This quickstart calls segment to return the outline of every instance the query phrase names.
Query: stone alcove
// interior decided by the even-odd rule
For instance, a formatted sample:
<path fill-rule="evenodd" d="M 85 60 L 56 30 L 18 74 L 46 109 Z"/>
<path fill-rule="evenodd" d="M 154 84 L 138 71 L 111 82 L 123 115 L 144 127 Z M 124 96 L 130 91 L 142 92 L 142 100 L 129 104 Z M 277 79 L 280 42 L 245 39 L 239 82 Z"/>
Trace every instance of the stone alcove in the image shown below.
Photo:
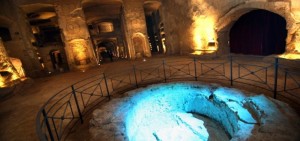
<path fill-rule="evenodd" d="M 132 41 L 135 52 L 135 54 L 136 58 L 140 58 L 145 56 L 145 52 L 143 52 L 147 50 L 147 46 L 146 42 L 145 37 L 142 33 L 135 33 L 132 37 Z"/>
<path fill-rule="evenodd" d="M 278 14 L 264 10 L 253 10 L 240 17 L 238 21 L 235 22 L 230 31 L 230 37 L 229 44 L 231 53 L 266 56 L 276 54 L 281 54 L 285 53 L 287 32 L 286 27 L 286 20 Z"/>
<path fill-rule="evenodd" d="M 289 44 L 291 44 L 291 40 L 296 31 L 296 22 L 293 18 L 290 11 L 290 7 L 289 3 L 285 2 L 253 2 L 251 3 L 245 3 L 238 5 L 235 7 L 231 9 L 222 16 L 219 19 L 216 25 L 217 41 L 218 39 L 219 51 L 218 49 L 219 54 L 226 54 L 230 53 L 229 41 L 230 39 L 229 34 L 232 27 L 237 20 L 244 15 L 254 10 L 265 10 L 273 13 L 278 15 L 282 17 L 286 20 L 286 28 L 287 32 L 286 45 L 286 52 L 290 52 L 292 50 Z"/>

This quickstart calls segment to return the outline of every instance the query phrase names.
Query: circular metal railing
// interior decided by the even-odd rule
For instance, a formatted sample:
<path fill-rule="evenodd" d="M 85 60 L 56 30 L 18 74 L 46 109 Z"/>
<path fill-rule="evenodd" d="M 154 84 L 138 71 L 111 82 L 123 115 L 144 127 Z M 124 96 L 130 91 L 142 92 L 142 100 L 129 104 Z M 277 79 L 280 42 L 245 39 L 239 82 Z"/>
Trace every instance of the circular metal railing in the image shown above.
<path fill-rule="evenodd" d="M 222 82 L 232 86 L 236 84 L 246 84 L 266 90 L 272 93 L 275 99 L 279 95 L 292 99 L 298 106 L 300 103 L 300 75 L 298 66 L 300 62 L 276 58 L 270 58 L 266 60 L 261 57 L 251 57 L 231 56 L 227 58 L 219 59 L 204 60 L 197 58 L 190 58 L 179 61 L 162 60 L 161 62 L 146 62 L 139 64 L 132 65 L 127 68 L 122 68 L 118 73 L 104 73 L 86 78 L 60 91 L 53 96 L 42 106 L 37 115 L 36 124 L 36 130 L 40 140 L 64 140 L 70 129 L 76 121 L 84 122 L 83 118 L 89 110 L 91 110 L 100 100 L 109 99 L 111 95 L 131 89 L 137 88 L 141 86 L 153 83 L 165 82 L 182 80 L 203 81 L 208 80 L 215 83 Z"/>

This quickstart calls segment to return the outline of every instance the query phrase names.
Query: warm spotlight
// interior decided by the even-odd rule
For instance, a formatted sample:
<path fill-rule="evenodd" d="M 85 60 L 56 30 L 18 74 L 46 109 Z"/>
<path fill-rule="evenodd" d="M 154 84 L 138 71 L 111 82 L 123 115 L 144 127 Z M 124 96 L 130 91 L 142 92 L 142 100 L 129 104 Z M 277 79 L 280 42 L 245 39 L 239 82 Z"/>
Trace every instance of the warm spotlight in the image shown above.
<path fill-rule="evenodd" d="M 85 65 L 87 64 L 89 59 L 88 55 L 87 44 L 88 44 L 86 40 L 82 39 L 75 39 L 69 42 L 71 46 L 74 56 L 75 62 L 78 65 Z"/>
<path fill-rule="evenodd" d="M 200 55 L 205 53 L 209 53 L 216 52 L 214 51 L 218 49 L 217 48 L 215 44 L 215 36 L 214 19 L 210 17 L 202 16 L 195 16 L 193 17 L 194 21 L 193 28 L 194 26 L 193 33 L 193 38 L 195 46 L 194 50 L 196 51 L 192 54 Z M 212 47 L 211 43 L 214 43 Z"/>

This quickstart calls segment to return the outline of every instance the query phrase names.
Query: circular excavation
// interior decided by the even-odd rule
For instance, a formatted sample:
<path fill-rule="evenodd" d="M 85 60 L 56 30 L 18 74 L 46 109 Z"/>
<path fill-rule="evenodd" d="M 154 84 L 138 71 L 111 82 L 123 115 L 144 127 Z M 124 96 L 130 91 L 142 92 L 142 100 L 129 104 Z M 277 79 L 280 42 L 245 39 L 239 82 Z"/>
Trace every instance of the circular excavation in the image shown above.
<path fill-rule="evenodd" d="M 93 112 L 93 117 L 90 121 L 90 132 L 92 136 L 92 140 L 100 140 L 151 141 L 190 141 L 201 140 L 205 141 L 210 140 L 270 140 L 300 140 L 300 134 L 298 130 L 300 126 L 300 118 L 288 105 L 284 103 L 265 96 L 231 88 L 223 87 L 216 84 L 209 84 L 198 82 L 174 82 L 172 83 L 167 83 L 151 85 L 146 87 L 130 91 L 126 93 L 120 98 L 114 98 L 108 103 Z"/>

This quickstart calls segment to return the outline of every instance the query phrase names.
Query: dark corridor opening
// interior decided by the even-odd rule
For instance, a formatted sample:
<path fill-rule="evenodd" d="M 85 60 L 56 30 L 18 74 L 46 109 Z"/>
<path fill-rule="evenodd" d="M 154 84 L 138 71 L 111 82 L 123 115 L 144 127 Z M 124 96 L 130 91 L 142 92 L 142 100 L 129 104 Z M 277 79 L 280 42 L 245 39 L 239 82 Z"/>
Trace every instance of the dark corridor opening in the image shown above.
<path fill-rule="evenodd" d="M 159 15 L 159 10 L 155 10 L 157 11 L 154 11 L 150 14 L 146 15 L 146 22 L 148 38 L 150 45 L 150 47 L 152 54 L 163 54 L 167 51 L 166 50 L 164 47 L 165 35 L 163 22 L 161 20 L 160 13 Z"/>
<path fill-rule="evenodd" d="M 262 55 L 281 54 L 285 52 L 286 40 L 287 35 L 286 24 L 286 20 L 281 16 L 271 12 L 264 10 L 254 10 L 240 17 L 238 21 L 232 26 L 230 33 L 230 50 L 232 53 L 236 53 L 254 55 Z"/>
<path fill-rule="evenodd" d="M 98 57 L 99 55 L 98 60 L 99 58 L 98 62 L 100 63 L 101 61 L 105 61 L 109 59 L 112 63 L 113 61 L 113 59 L 116 55 L 116 50 L 117 48 L 116 43 L 115 43 L 112 41 L 107 40 L 109 41 L 103 41 L 97 44 L 98 50 Z"/>
<path fill-rule="evenodd" d="M 59 50 L 52 50 L 54 51 L 50 51 L 49 53 L 52 64 L 54 70 L 58 70 L 63 68 L 63 61 L 62 56 Z"/>

